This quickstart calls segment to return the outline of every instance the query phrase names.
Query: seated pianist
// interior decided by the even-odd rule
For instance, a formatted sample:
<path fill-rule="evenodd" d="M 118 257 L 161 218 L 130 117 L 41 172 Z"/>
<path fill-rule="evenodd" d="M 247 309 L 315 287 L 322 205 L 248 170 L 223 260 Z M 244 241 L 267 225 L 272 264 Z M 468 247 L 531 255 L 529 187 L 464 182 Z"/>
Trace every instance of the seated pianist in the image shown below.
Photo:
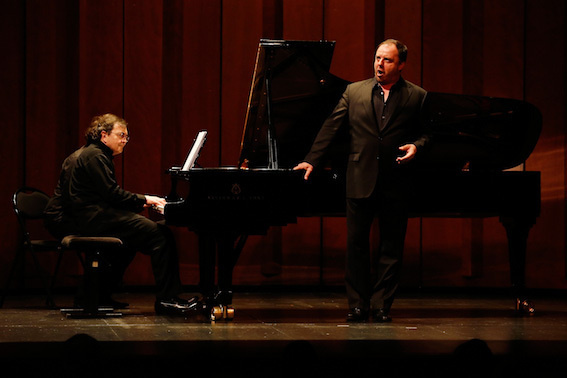
<path fill-rule="evenodd" d="M 103 257 L 111 268 L 107 270 L 102 278 L 100 305 L 123 309 L 129 305 L 113 300 L 111 294 L 118 286 L 126 269 L 137 250 L 150 256 L 155 280 L 156 290 L 155 310 L 157 314 L 174 315 L 186 315 L 196 310 L 198 305 L 196 297 L 186 300 L 179 297 L 182 291 L 182 287 L 179 274 L 178 256 L 175 242 L 172 232 L 163 224 L 157 223 L 138 213 L 147 207 L 164 207 L 166 200 L 160 197 L 131 193 L 121 188 L 116 181 L 113 157 L 121 154 L 129 139 L 127 122 L 113 114 L 104 114 L 93 118 L 86 132 L 86 145 L 73 153 L 64 161 L 58 183 L 53 195 L 45 211 L 45 226 L 57 239 L 69 235 L 94 236 L 110 236 L 120 238 L 126 248 L 108 253 Z M 83 299 L 79 293 L 75 299 L 75 305 L 81 307 Z"/>

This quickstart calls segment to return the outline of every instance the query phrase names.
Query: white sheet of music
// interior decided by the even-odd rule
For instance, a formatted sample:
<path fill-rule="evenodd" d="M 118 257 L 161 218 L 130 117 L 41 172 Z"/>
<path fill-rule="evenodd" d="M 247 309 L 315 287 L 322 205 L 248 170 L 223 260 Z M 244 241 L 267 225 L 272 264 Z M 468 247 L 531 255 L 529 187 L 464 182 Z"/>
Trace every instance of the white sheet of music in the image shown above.
<path fill-rule="evenodd" d="M 195 161 L 196 161 L 203 146 L 206 140 L 207 132 L 206 130 L 201 130 L 197 135 L 195 139 L 192 147 L 190 151 L 182 168 L 182 171 L 187 171 L 194 167 Z"/>

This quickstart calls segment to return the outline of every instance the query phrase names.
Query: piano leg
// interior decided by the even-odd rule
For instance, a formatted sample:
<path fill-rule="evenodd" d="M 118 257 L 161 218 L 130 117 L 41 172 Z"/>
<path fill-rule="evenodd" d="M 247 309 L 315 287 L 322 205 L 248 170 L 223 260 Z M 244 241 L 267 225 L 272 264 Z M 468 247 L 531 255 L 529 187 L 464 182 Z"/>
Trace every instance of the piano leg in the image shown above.
<path fill-rule="evenodd" d="M 232 320 L 234 316 L 234 309 L 232 306 L 232 299 L 233 295 L 232 282 L 233 270 L 247 237 L 229 234 L 225 234 L 199 233 L 199 242 L 200 288 L 203 295 L 202 306 L 204 313 L 213 321 L 222 319 L 227 320 Z M 217 259 L 218 254 L 218 287 L 215 283 L 215 267 Z"/>
<path fill-rule="evenodd" d="M 535 309 L 532 303 L 527 297 L 525 285 L 525 269 L 526 261 L 527 241 L 530 229 L 535 223 L 535 219 L 531 218 L 517 217 L 501 217 L 500 220 L 506 230 L 508 241 L 510 271 L 513 293 L 516 298 L 516 310 L 519 315 L 534 315 Z"/>
<path fill-rule="evenodd" d="M 205 233 L 198 233 L 199 259 L 199 272 L 200 276 L 199 285 L 200 290 L 203 297 L 203 305 L 207 306 L 214 297 L 217 291 L 215 283 L 216 249 L 216 243 L 215 239 L 211 234 Z"/>

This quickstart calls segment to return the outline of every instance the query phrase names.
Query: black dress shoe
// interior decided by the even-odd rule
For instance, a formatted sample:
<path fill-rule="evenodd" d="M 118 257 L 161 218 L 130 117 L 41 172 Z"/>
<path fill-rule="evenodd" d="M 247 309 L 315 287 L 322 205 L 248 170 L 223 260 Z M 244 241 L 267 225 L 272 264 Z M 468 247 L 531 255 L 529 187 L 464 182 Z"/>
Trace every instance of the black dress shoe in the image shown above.
<path fill-rule="evenodd" d="M 196 312 L 198 308 L 198 304 L 197 297 L 194 297 L 188 300 L 177 298 L 160 299 L 156 300 L 155 305 L 155 310 L 156 314 L 161 315 L 186 316 Z"/>
<path fill-rule="evenodd" d="M 373 322 L 382 323 L 390 322 L 393 320 L 392 319 L 384 309 L 378 309 L 372 311 L 372 318 Z"/>
<path fill-rule="evenodd" d="M 348 313 L 346 318 L 347 322 L 363 322 L 367 321 L 368 317 L 368 311 L 360 308 L 352 308 Z"/>

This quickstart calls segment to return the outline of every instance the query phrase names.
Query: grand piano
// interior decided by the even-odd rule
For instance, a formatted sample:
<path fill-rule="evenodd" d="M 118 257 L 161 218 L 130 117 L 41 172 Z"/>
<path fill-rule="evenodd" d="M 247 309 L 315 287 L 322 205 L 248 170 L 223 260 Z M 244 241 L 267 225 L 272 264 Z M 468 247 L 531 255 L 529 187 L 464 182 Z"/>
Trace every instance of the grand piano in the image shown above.
<path fill-rule="evenodd" d="M 328 41 L 304 41 L 260 40 L 250 93 L 238 165 L 231 167 L 198 168 L 182 169 L 175 166 L 168 171 L 172 184 L 164 214 L 166 222 L 171 225 L 187 227 L 199 235 L 200 284 L 211 319 L 230 319 L 235 315 L 232 305 L 232 271 L 248 235 L 265 234 L 270 226 L 282 226 L 296 222 L 298 217 L 321 216 L 340 216 L 345 214 L 345 180 L 348 134 L 341 135 L 329 153 L 325 168 L 314 171 L 309 180 L 303 181 L 303 171 L 292 171 L 293 167 L 304 158 L 325 119 L 335 106 L 348 82 L 328 73 L 335 43 Z M 411 217 L 460 217 L 464 218 L 499 217 L 508 237 L 511 282 L 518 312 L 531 314 L 535 311 L 525 292 L 525 260 L 528 235 L 540 212 L 540 173 L 509 169 L 522 164 L 535 148 L 541 129 L 541 114 L 533 105 L 519 100 L 429 92 L 423 105 L 422 122 L 431 135 L 430 147 L 420 156 L 416 194 L 411 204 Z M 216 251 L 218 254 L 218 283 L 215 279 Z"/>

